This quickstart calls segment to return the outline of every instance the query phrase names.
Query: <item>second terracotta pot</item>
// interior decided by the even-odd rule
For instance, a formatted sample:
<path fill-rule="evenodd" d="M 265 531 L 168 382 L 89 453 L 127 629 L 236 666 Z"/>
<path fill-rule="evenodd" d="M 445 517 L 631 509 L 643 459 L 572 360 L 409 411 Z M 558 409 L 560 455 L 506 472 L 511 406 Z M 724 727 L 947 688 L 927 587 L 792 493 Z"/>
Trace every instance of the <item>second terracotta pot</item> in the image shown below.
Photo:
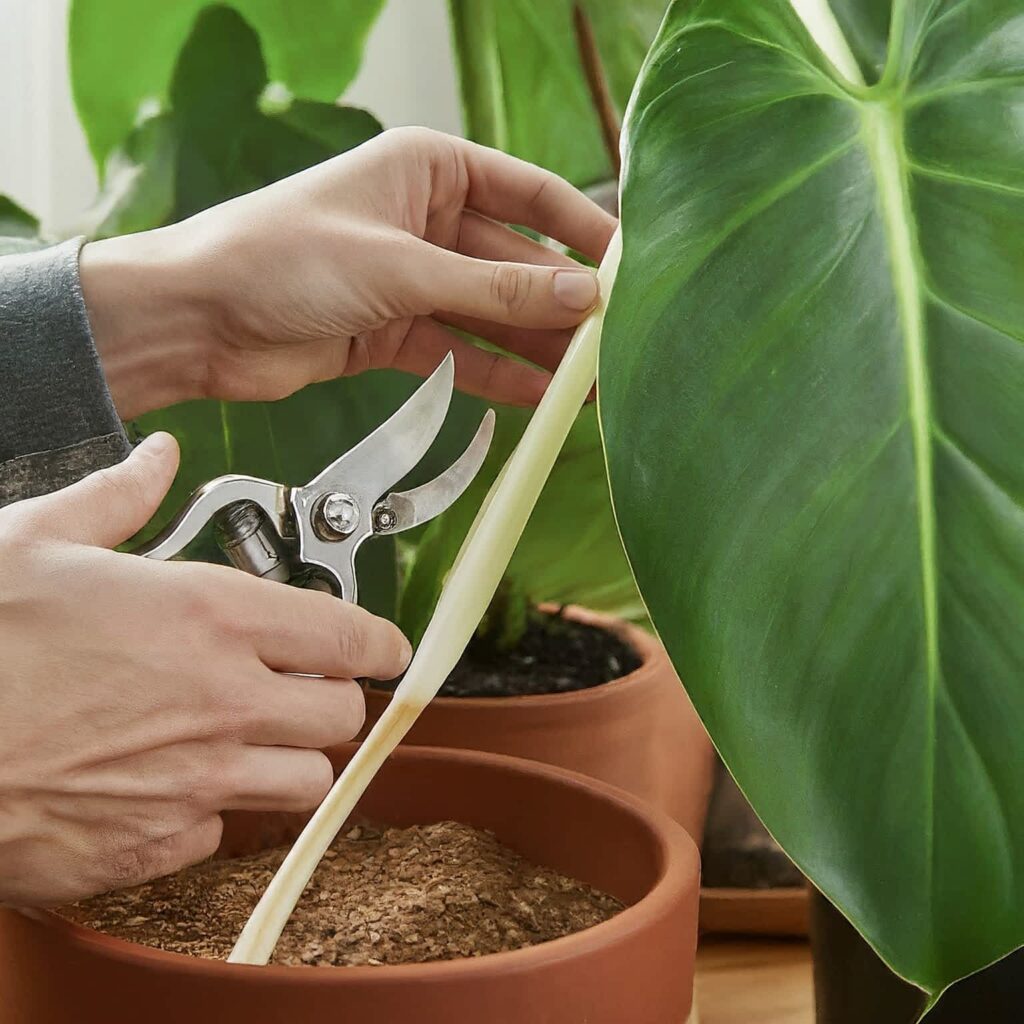
<path fill-rule="evenodd" d="M 627 790 L 675 818 L 700 843 L 713 778 L 713 748 L 661 643 L 645 631 L 619 619 L 572 606 L 563 612 L 570 618 L 614 632 L 631 645 L 642 661 L 638 669 L 622 678 L 584 690 L 558 694 L 483 698 L 437 697 L 415 723 L 404 742 L 416 745 L 478 750 L 521 757 L 574 770 Z M 391 700 L 391 693 L 368 687 L 366 733 Z"/>
<path fill-rule="evenodd" d="M 620 792 L 590 779 L 531 762 L 475 752 L 405 748 L 388 759 L 357 808 L 357 814 L 399 826 L 455 819 L 489 830 L 528 859 L 580 879 L 621 899 L 628 908 L 600 925 L 533 947 L 473 958 L 396 966 L 323 967 L 247 966 L 179 955 L 136 945 L 67 922 L 49 913 L 0 909 L 0 1024 L 411 1024 L 683 1024 L 689 1012 L 693 981 L 699 865 L 694 845 L 678 823 Z M 222 852 L 231 855 L 250 853 L 295 837 L 298 815 L 236 814 L 227 817 Z M 353 753 L 350 745 L 332 754 L 339 770 Z"/>

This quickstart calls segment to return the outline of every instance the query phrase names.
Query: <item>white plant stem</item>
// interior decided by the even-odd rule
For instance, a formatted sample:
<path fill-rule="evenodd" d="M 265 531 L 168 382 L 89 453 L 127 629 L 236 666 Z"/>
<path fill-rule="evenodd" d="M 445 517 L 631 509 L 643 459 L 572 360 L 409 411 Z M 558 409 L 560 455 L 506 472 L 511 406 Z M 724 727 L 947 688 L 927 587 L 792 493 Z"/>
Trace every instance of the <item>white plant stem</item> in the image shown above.
<path fill-rule="evenodd" d="M 605 300 L 611 289 L 621 254 L 621 237 L 616 231 L 599 271 L 602 299 L 598 308 L 580 325 L 548 389 L 512 455 L 481 508 L 439 598 L 438 604 L 408 671 L 382 715 L 296 841 L 250 917 L 228 959 L 233 963 L 266 964 L 295 906 L 323 856 L 379 769 L 442 685 L 461 656 L 488 607 L 572 425 L 594 384 Z"/>

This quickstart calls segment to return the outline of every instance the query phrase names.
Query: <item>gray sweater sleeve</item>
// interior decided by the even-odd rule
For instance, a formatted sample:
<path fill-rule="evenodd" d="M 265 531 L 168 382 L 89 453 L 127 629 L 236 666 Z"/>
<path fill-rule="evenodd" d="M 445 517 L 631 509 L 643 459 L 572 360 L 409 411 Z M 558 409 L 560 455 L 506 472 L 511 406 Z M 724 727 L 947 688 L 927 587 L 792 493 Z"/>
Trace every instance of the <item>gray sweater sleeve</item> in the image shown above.
<path fill-rule="evenodd" d="M 0 257 L 0 505 L 60 488 L 95 470 L 122 460 L 131 449 L 107 388 L 92 338 L 77 271 L 81 238 L 48 249 Z"/>

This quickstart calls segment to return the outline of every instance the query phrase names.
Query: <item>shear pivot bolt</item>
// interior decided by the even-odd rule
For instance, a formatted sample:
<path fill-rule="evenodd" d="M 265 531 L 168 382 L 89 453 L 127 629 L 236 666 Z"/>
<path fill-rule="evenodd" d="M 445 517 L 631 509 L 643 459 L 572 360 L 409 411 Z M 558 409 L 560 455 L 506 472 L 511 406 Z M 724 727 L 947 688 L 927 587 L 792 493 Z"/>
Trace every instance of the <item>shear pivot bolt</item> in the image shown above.
<path fill-rule="evenodd" d="M 341 493 L 332 493 L 327 495 L 322 504 L 321 511 L 324 520 L 328 527 L 336 533 L 342 536 L 346 536 L 354 530 L 358 522 L 359 515 L 358 508 L 355 502 L 349 495 Z"/>
<path fill-rule="evenodd" d="M 373 525 L 376 532 L 387 532 L 393 529 L 397 523 L 397 516 L 393 509 L 385 505 L 374 510 L 373 517 Z"/>

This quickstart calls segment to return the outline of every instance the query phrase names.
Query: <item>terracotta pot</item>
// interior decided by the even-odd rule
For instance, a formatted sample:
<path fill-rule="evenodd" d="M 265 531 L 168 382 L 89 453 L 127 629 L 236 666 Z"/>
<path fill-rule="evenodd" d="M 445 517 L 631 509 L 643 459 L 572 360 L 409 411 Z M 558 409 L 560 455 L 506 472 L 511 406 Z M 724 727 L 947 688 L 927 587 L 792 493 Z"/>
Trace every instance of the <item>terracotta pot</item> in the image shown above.
<path fill-rule="evenodd" d="M 579 933 L 527 949 L 463 960 L 402 966 L 333 968 L 253 967 L 187 957 L 134 945 L 69 923 L 47 912 L 0 911 L 0 1023 L 14 1024 L 270 1024 L 366 1022 L 388 1024 L 684 1024 L 691 1004 L 699 879 L 698 852 L 682 828 L 669 817 L 591 779 L 534 763 L 480 753 L 406 748 L 389 760 L 356 811 L 372 819 L 402 825 L 454 819 L 487 829 L 528 858 L 585 881 L 622 899 L 629 907 L 611 920 Z M 222 848 L 227 853 L 251 852 L 296 833 L 295 815 L 230 815 Z M 339 766 L 351 755 L 351 745 L 335 757 Z"/>
<path fill-rule="evenodd" d="M 565 611 L 568 617 L 612 631 L 627 640 L 643 661 L 633 673 L 597 687 L 561 694 L 479 698 L 439 697 L 423 712 L 404 742 L 418 745 L 481 750 L 531 759 L 577 771 L 620 787 L 673 816 L 700 843 L 712 784 L 714 767 L 713 748 L 661 643 L 647 632 L 618 619 L 572 606 Z M 364 736 L 391 700 L 391 693 L 367 686 L 367 721 Z"/>

